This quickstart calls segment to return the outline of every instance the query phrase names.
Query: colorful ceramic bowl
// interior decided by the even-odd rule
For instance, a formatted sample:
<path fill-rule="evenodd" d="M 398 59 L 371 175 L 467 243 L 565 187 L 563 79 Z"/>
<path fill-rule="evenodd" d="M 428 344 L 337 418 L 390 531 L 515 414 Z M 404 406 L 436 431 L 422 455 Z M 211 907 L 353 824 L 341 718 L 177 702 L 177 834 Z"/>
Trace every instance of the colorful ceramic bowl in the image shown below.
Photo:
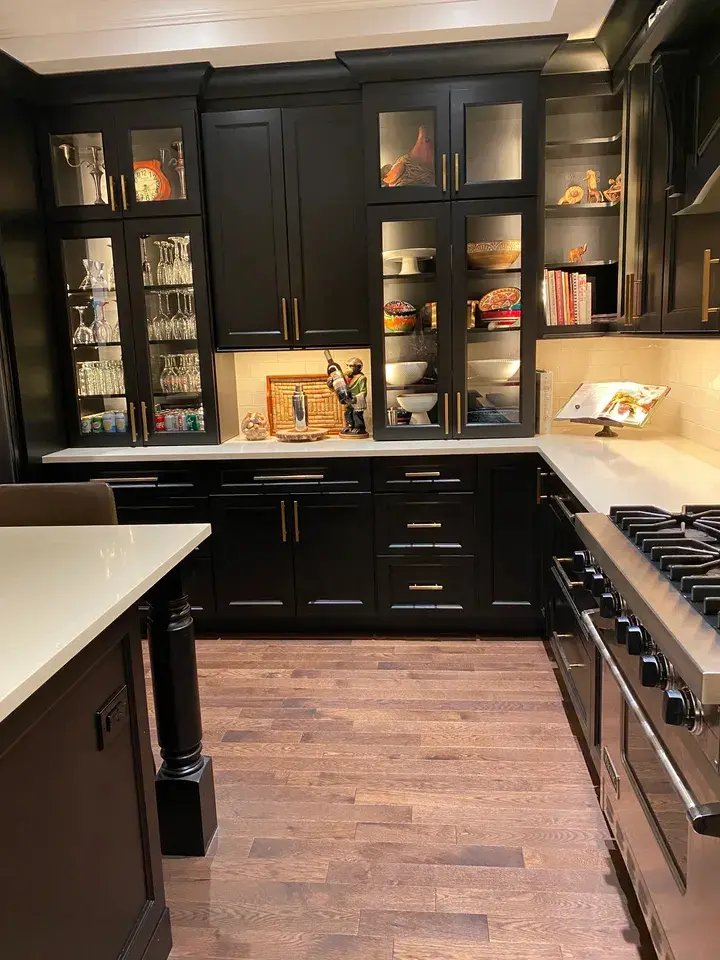
<path fill-rule="evenodd" d="M 497 240 L 490 241 L 471 242 L 467 244 L 466 249 L 468 265 L 471 269 L 500 269 L 510 267 L 517 259 L 521 251 L 521 240 Z"/>
<path fill-rule="evenodd" d="M 414 329 L 417 317 L 417 310 L 413 305 L 407 302 L 395 300 L 387 302 L 384 306 L 384 328 L 386 334 L 405 334 L 409 333 Z"/>
<path fill-rule="evenodd" d="M 520 302 L 521 296 L 521 292 L 519 288 L 511 287 L 504 287 L 495 289 L 486 294 L 480 299 L 479 304 L 480 309 L 484 315 L 488 312 L 492 311 L 513 309 Z"/>

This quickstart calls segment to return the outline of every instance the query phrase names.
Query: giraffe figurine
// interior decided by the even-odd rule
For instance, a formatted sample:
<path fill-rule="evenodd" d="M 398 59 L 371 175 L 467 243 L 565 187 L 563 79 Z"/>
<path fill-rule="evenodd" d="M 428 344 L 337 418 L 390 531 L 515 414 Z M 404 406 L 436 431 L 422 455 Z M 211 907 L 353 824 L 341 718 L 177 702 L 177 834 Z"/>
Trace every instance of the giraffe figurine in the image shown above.
<path fill-rule="evenodd" d="M 604 197 L 602 192 L 598 187 L 597 172 L 591 169 L 586 172 L 584 180 L 587 184 L 587 198 L 586 202 L 589 204 L 600 203 L 604 203 Z"/>

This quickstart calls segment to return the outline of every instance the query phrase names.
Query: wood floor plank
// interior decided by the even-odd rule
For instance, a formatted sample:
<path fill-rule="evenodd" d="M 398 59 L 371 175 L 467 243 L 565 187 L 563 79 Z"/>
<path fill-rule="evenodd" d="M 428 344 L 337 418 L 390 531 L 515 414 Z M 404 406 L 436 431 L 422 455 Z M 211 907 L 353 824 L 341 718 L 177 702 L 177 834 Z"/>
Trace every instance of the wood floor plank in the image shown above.
<path fill-rule="evenodd" d="M 555 673 L 541 641 L 497 638 L 306 637 L 249 636 L 198 641 L 197 650 L 206 752 L 213 756 L 220 831 L 206 857 L 165 860 L 166 893 L 174 931 L 173 960 L 612 960 L 648 960 L 637 948 L 638 935 L 610 859 L 611 843 L 581 751 L 569 725 Z"/>

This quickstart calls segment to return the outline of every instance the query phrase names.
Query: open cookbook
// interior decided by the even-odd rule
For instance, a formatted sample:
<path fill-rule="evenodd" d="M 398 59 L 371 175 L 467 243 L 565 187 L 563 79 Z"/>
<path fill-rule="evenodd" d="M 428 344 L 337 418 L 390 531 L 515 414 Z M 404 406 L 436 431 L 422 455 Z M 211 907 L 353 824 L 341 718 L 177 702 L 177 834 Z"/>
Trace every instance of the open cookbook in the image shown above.
<path fill-rule="evenodd" d="M 641 427 L 645 425 L 660 402 L 669 392 L 670 387 L 642 384 L 631 382 L 604 382 L 600 383 L 582 383 L 567 403 L 558 413 L 555 419 L 560 420 L 590 423 L 610 423 L 625 426 Z"/>

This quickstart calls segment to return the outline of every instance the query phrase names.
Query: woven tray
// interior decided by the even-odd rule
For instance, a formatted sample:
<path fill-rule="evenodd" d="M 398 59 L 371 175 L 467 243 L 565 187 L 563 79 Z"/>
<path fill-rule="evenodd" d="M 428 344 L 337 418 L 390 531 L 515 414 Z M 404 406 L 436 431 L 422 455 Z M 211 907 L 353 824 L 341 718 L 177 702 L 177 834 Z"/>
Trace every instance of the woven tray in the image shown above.
<path fill-rule="evenodd" d="M 294 419 L 292 405 L 292 398 L 296 384 L 301 383 L 307 400 L 308 430 L 326 430 L 331 434 L 337 434 L 344 425 L 343 409 L 334 392 L 327 388 L 327 376 L 322 374 L 302 375 L 270 375 L 266 379 L 267 404 L 270 433 L 275 436 L 279 431 L 294 431 Z"/>

